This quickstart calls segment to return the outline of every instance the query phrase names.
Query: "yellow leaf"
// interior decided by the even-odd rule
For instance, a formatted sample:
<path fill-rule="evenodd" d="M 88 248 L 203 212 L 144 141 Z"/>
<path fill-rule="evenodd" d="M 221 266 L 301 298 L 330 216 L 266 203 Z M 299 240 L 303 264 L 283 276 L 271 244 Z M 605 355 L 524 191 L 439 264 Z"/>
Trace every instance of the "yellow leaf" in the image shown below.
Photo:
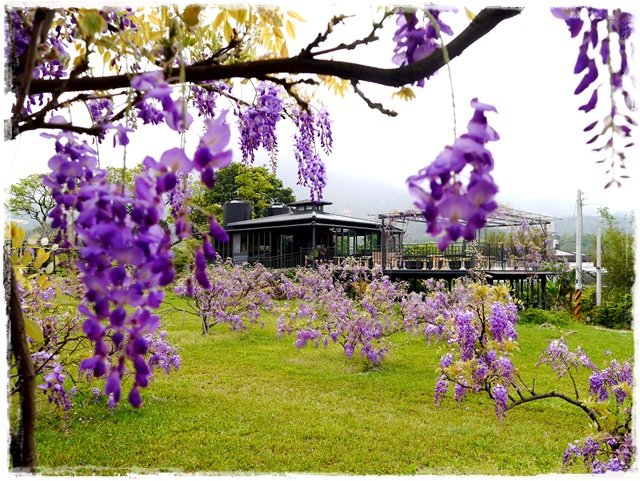
<path fill-rule="evenodd" d="M 43 249 L 39 249 L 37 257 L 34 262 L 33 265 L 35 269 L 40 269 L 49 258 L 50 257 L 50 253 L 49 252 L 45 252 Z"/>
<path fill-rule="evenodd" d="M 213 23 L 211 28 L 216 29 L 222 25 L 222 22 L 226 20 L 227 16 L 228 15 L 226 10 L 222 10 L 216 17 Z"/>
<path fill-rule="evenodd" d="M 244 24 L 247 18 L 247 9 L 242 8 L 240 9 L 235 9 L 231 11 L 231 14 L 238 24 Z"/>
<path fill-rule="evenodd" d="M 78 19 L 78 26 L 83 37 L 87 38 L 91 38 L 106 29 L 106 22 L 97 10 L 86 10 L 82 11 Z"/>
<path fill-rule="evenodd" d="M 188 5 L 183 11 L 181 17 L 185 24 L 189 27 L 193 27 L 199 24 L 199 16 L 201 9 L 202 11 L 202 6 L 198 5 Z"/>
<path fill-rule="evenodd" d="M 14 253 L 11 257 L 11 264 L 15 266 L 19 264 L 20 262 L 20 258 L 18 253 Z"/>
<path fill-rule="evenodd" d="M 30 251 L 26 251 L 22 256 L 19 261 L 21 265 L 27 266 L 28 265 L 32 262 L 33 258 L 33 257 Z"/>
<path fill-rule="evenodd" d="M 475 18 L 476 16 L 472 11 L 465 7 L 464 9 L 467 17 L 471 23 Z"/>
<path fill-rule="evenodd" d="M 286 25 L 286 30 L 289 35 L 292 39 L 295 39 L 295 27 L 292 21 L 291 20 L 287 20 Z"/>
<path fill-rule="evenodd" d="M 415 94 L 411 88 L 407 87 L 403 87 L 398 91 L 393 93 L 392 97 L 397 97 L 402 100 L 407 101 L 409 101 L 415 98 Z"/>
<path fill-rule="evenodd" d="M 12 244 L 13 248 L 17 249 L 23 244 L 26 234 L 24 230 L 18 225 L 13 222 L 11 226 Z"/>
<path fill-rule="evenodd" d="M 280 48 L 280 53 L 281 57 L 285 58 L 288 57 L 288 49 L 286 43 L 282 43 L 281 47 Z"/>
<path fill-rule="evenodd" d="M 233 32 L 232 28 L 229 22 L 227 20 L 224 25 L 224 31 L 223 29 L 225 40 L 228 42 L 230 42 L 231 38 L 232 38 Z"/>
<path fill-rule="evenodd" d="M 47 265 L 45 271 L 48 275 L 49 274 L 53 273 L 54 269 L 54 263 L 52 262 L 48 264 Z"/>
<path fill-rule="evenodd" d="M 25 331 L 26 335 L 30 337 L 36 341 L 40 343 L 44 343 L 44 338 L 42 330 L 40 326 L 30 318 L 24 318 L 25 327 Z"/>
<path fill-rule="evenodd" d="M 287 13 L 289 16 L 294 18 L 302 22 L 305 22 L 305 19 L 300 15 L 294 11 L 287 11 Z"/>
<path fill-rule="evenodd" d="M 43 274 L 37 277 L 36 283 L 42 288 L 45 288 L 45 285 L 48 284 L 46 275 Z"/>

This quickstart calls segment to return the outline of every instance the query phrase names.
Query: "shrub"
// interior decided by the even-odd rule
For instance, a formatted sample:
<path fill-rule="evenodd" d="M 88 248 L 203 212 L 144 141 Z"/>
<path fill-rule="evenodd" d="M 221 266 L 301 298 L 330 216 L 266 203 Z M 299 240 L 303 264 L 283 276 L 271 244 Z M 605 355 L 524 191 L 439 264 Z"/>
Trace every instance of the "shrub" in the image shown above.
<path fill-rule="evenodd" d="M 559 311 L 549 311 L 538 308 L 530 308 L 521 312 L 519 318 L 519 322 L 523 324 L 528 324 L 541 325 L 546 323 L 558 326 L 564 326 L 571 322 L 572 319 L 569 313 L 563 310 Z"/>
<path fill-rule="evenodd" d="M 599 306 L 594 307 L 592 311 L 592 315 L 589 319 L 588 323 L 598 325 L 609 328 L 618 329 L 631 329 L 632 313 L 632 302 L 630 298 L 628 298 L 621 301 L 605 302 Z"/>

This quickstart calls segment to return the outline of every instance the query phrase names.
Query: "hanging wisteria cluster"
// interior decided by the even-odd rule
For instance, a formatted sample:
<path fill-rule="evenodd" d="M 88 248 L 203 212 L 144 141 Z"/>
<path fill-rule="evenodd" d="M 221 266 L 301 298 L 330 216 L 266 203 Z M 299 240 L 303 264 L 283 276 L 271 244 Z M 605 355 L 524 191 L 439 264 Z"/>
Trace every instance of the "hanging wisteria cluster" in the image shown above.
<path fill-rule="evenodd" d="M 298 130 L 294 135 L 294 153 L 298 166 L 298 184 L 310 188 L 310 197 L 312 201 L 321 202 L 323 197 L 323 190 L 326 185 L 326 173 L 324 163 L 320 155 L 317 143 L 327 156 L 331 153 L 333 146 L 331 123 L 327 112 L 323 110 L 314 115 L 313 111 L 296 109 L 291 115 Z"/>
<path fill-rule="evenodd" d="M 36 62 L 33 71 L 33 78 L 51 78 L 56 79 L 68 77 L 71 56 L 68 51 L 69 47 L 67 41 L 77 27 L 72 22 L 68 25 L 57 25 L 49 31 L 46 37 L 41 44 L 41 57 L 47 61 Z M 21 74 L 24 69 L 28 47 L 32 40 L 33 18 L 33 11 L 26 8 L 13 8 L 8 13 L 8 20 L 6 25 L 5 36 L 8 40 L 5 44 L 5 58 L 14 64 L 8 64 L 10 71 Z M 31 114 L 34 107 L 42 107 L 49 95 L 38 94 L 27 97 L 22 114 Z"/>
<path fill-rule="evenodd" d="M 588 145 L 601 141 L 600 145 L 592 147 L 592 151 L 607 154 L 599 163 L 610 162 L 606 173 L 611 173 L 611 178 L 605 187 L 615 184 L 620 185 L 618 178 L 628 178 L 625 174 L 616 176 L 614 170 L 616 166 L 621 169 L 625 168 L 626 150 L 634 145 L 630 137 L 633 129 L 637 124 L 630 114 L 637 109 L 626 85 L 630 76 L 628 59 L 629 41 L 632 31 L 632 15 L 620 9 L 611 10 L 588 7 L 573 7 L 569 8 L 552 8 L 552 15 L 565 21 L 573 38 L 583 33 L 574 70 L 575 75 L 583 75 L 573 94 L 579 95 L 586 91 L 590 92 L 587 102 L 578 108 L 588 114 L 597 107 L 599 98 L 607 98 L 606 113 L 604 119 L 591 122 L 582 130 L 589 133 Z M 597 83 L 598 78 L 603 79 Z"/>
<path fill-rule="evenodd" d="M 453 35 L 452 28 L 439 17 L 442 12 L 457 12 L 457 8 L 437 7 L 427 7 L 428 14 L 424 14 L 422 21 L 418 20 L 418 11 L 402 10 L 397 14 L 396 21 L 397 29 L 393 37 L 395 44 L 392 61 L 398 66 L 410 65 L 431 55 L 442 47 L 441 35 Z M 422 88 L 426 82 L 424 78 L 415 83 Z"/>
<path fill-rule="evenodd" d="M 255 153 L 261 145 L 269 154 L 274 165 L 278 146 L 276 132 L 276 127 L 283 114 L 283 104 L 278 86 L 269 83 L 261 82 L 256 89 L 256 100 L 246 109 L 238 113 L 238 122 L 240 129 L 240 145 L 243 161 L 250 164 L 255 161 Z"/>
<path fill-rule="evenodd" d="M 453 242 L 461 238 L 470 241 L 475 240 L 476 232 L 486 224 L 487 216 L 497 208 L 495 198 L 498 188 L 491 175 L 494 165 L 493 155 L 484 145 L 488 142 L 500 139 L 497 132 L 487 124 L 486 112 L 496 112 L 495 107 L 481 103 L 476 99 L 472 99 L 471 106 L 474 110 L 474 114 L 467 127 L 467 132 L 456 139 L 452 146 L 447 146 L 432 163 L 407 179 L 410 193 L 415 197 L 414 204 L 422 211 L 427 224 L 427 233 L 433 236 L 439 236 L 438 243 L 439 250 L 444 250 Z"/>
<path fill-rule="evenodd" d="M 65 234 L 72 225 L 77 237 L 66 235 L 62 240 L 66 247 L 78 242 L 80 257 L 78 267 L 87 290 L 79 309 L 86 318 L 82 329 L 94 345 L 94 356 L 81 363 L 81 369 L 91 371 L 95 377 L 108 376 L 104 392 L 117 403 L 120 399 L 121 385 L 129 360 L 135 371 L 135 380 L 129 394 L 129 402 L 138 408 L 143 402 L 138 388 L 147 386 L 151 370 L 146 359 L 150 349 L 146 338 L 159 327 L 159 318 L 153 312 L 164 299 L 164 287 L 173 281 L 175 274 L 172 260 L 170 232 L 159 224 L 165 209 L 164 195 L 175 189 L 180 175 L 187 176 L 192 170 L 199 171 L 202 182 L 211 188 L 215 182 L 214 169 L 226 166 L 231 160 L 231 151 L 226 149 L 231 134 L 224 115 L 206 121 L 206 132 L 202 135 L 192 159 L 180 148 L 173 148 L 163 153 L 159 161 L 149 157 L 144 160 L 142 173 L 136 178 L 134 193 L 128 192 L 126 186 L 111 184 L 106 179 L 106 172 L 98 168 L 96 153 L 86 142 L 78 140 L 75 134 L 64 131 L 56 135 L 42 134 L 56 139 L 56 153 L 48 163 L 53 172 L 44 178 L 45 184 L 51 188 L 57 205 L 51 212 L 52 226 Z M 181 131 L 188 127 L 192 117 L 183 110 L 183 100 L 173 101 L 170 88 L 160 72 L 135 77 L 131 86 L 145 92 L 145 99 L 154 98 L 161 102 L 164 122 L 172 129 Z M 196 279 L 206 287 L 208 282 L 201 260 L 205 255 L 211 258 L 216 256 L 209 237 L 222 241 L 227 239 L 226 233 L 211 216 L 209 233 L 203 236 L 203 245 L 196 251 L 196 269 L 201 268 Z M 188 235 L 185 208 L 175 205 L 176 235 L 181 239 Z M 125 146 L 128 141 L 125 131 L 119 143 Z M 118 356 L 109 356 L 113 348 Z"/>

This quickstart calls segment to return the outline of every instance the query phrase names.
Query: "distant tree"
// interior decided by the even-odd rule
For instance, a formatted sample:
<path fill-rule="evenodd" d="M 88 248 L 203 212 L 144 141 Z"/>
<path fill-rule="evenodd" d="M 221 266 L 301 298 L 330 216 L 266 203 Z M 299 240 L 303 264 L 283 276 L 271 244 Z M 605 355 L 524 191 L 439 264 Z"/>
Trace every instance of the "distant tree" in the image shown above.
<path fill-rule="evenodd" d="M 589 260 L 595 260 L 596 239 L 596 235 L 592 233 L 583 233 L 582 242 L 582 251 L 587 254 Z M 576 240 L 575 233 L 571 234 L 563 234 L 559 236 L 558 249 L 569 252 L 575 252 L 576 248 Z"/>
<path fill-rule="evenodd" d="M 628 231 L 621 228 L 616 219 L 606 207 L 598 210 L 603 225 L 602 240 L 602 251 L 603 283 L 606 287 L 603 293 L 606 300 L 618 300 L 631 295 L 635 279 L 634 235 L 632 231 Z"/>
<path fill-rule="evenodd" d="M 132 193 L 134 190 L 135 184 L 135 178 L 141 173 L 142 169 L 142 163 L 130 168 L 114 167 L 106 167 L 107 174 L 107 178 L 110 183 L 123 183 Z"/>
<path fill-rule="evenodd" d="M 266 213 L 266 209 L 274 203 L 288 204 L 296 200 L 292 189 L 284 186 L 281 180 L 264 166 L 246 166 L 241 163 L 233 163 L 227 167 L 220 169 L 216 174 L 216 183 L 214 189 L 207 189 L 199 182 L 195 183 L 192 188 L 193 192 L 191 198 L 192 203 L 204 210 L 204 212 L 198 209 L 192 211 L 192 219 L 200 225 L 199 218 L 207 213 L 220 215 L 222 205 L 226 202 L 238 198 L 248 201 L 252 204 L 254 217 L 263 217 Z"/>
<path fill-rule="evenodd" d="M 9 193 L 10 196 L 6 203 L 6 207 L 12 214 L 29 217 L 37 222 L 43 231 L 48 231 L 47 218 L 48 214 L 55 205 L 51 190 L 43 184 L 41 174 L 32 174 L 21 179 L 16 183 L 10 186 Z"/>

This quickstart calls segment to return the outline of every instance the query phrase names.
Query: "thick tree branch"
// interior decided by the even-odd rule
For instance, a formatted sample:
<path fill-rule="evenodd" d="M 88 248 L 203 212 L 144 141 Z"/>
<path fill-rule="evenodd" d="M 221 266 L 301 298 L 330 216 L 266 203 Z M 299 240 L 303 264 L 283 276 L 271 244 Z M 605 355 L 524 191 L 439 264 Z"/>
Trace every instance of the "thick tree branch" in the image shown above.
<path fill-rule="evenodd" d="M 24 68 L 21 81 L 13 111 L 13 117 L 16 118 L 20 115 L 25 99 L 29 95 L 35 66 L 37 57 L 38 48 L 40 44 L 46 37 L 55 13 L 54 11 L 47 8 L 39 7 L 35 13 L 30 42 L 25 58 Z"/>
<path fill-rule="evenodd" d="M 31 354 L 26 338 L 24 320 L 17 288 L 17 283 L 9 257 L 8 250 L 4 249 L 4 272 L 5 296 L 9 297 L 6 302 L 7 314 L 10 324 L 10 350 L 16 362 L 20 385 L 20 422 L 19 429 L 16 433 L 12 433 L 10 445 L 13 468 L 20 471 L 34 472 L 36 463 L 35 424 L 36 418 L 35 395 L 35 377 Z"/>
<path fill-rule="evenodd" d="M 578 400 L 575 400 L 563 394 L 552 391 L 551 390 L 550 392 L 529 397 L 512 402 L 507 408 L 507 410 L 525 403 L 553 397 L 561 399 L 583 410 L 596 425 L 597 425 L 600 430 L 602 427 L 594 411 L 587 406 L 582 402 Z"/>
<path fill-rule="evenodd" d="M 350 80 L 364 81 L 392 87 L 400 87 L 431 76 L 446 64 L 439 51 L 432 55 L 413 64 L 394 68 L 381 68 L 354 63 L 302 57 L 298 56 L 290 58 L 261 60 L 225 65 L 190 66 L 185 68 L 185 81 L 190 82 L 200 82 L 233 78 L 255 78 L 277 73 L 330 75 Z M 457 57 L 467 48 L 489 32 L 501 22 L 517 15 L 521 12 L 522 8 L 488 8 L 481 11 L 469 26 L 447 45 L 450 60 Z M 101 77 L 88 77 L 66 80 L 53 79 L 49 80 L 34 79 L 31 84 L 31 93 L 45 93 L 55 91 L 63 82 L 67 82 L 66 91 L 110 90 L 130 86 L 130 80 L 127 74 Z M 168 71 L 167 77 L 177 77 L 179 73 L 178 68 Z"/>

